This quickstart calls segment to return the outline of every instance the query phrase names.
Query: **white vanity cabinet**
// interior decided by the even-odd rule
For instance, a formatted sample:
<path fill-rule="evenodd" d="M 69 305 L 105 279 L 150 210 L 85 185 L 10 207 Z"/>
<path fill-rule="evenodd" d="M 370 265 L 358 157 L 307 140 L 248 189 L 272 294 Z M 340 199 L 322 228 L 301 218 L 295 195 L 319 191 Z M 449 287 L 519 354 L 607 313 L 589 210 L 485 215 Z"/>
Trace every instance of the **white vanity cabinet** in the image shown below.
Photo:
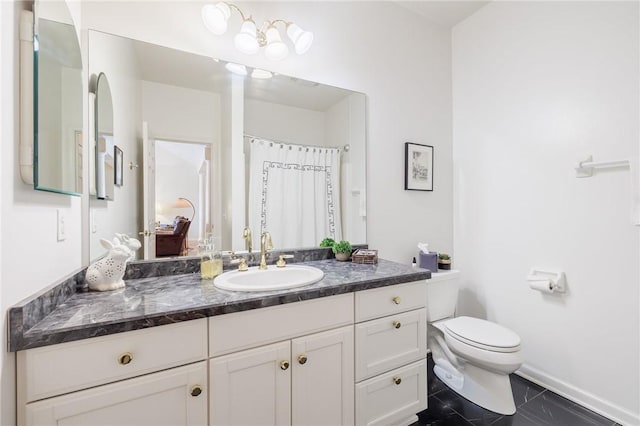
<path fill-rule="evenodd" d="M 21 351 L 17 355 L 17 375 L 18 425 L 27 425 L 207 425 L 207 324 L 206 319 L 185 322 Z"/>
<path fill-rule="evenodd" d="M 354 420 L 354 369 L 353 294 L 337 296 L 210 318 L 211 353 L 233 352 L 210 359 L 210 381 L 211 397 L 210 412 L 212 425 L 352 425 Z M 251 349 L 244 348 L 261 344 Z M 273 341 L 278 343 L 263 344 Z"/>
<path fill-rule="evenodd" d="M 358 292 L 355 296 L 355 364 L 356 374 L 355 399 L 356 411 L 355 419 L 357 425 L 407 425 L 417 421 L 417 413 L 427 408 L 426 351 L 427 347 L 426 312 L 426 281 L 420 281 Z"/>
<path fill-rule="evenodd" d="M 417 413 L 427 408 L 426 351 L 426 280 L 248 310 L 162 326 L 25 350 L 17 353 L 18 425 L 197 425 L 220 426 L 247 425 L 404 425 L 414 421 Z"/>

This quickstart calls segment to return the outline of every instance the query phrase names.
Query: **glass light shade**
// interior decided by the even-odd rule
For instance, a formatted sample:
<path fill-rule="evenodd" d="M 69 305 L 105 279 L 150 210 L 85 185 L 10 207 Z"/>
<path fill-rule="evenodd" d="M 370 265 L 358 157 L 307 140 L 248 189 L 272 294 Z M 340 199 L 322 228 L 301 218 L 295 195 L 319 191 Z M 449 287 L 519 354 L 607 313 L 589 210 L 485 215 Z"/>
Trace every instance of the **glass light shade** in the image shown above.
<path fill-rule="evenodd" d="M 270 26 L 266 33 L 266 40 L 267 44 L 265 48 L 265 55 L 268 59 L 273 60 L 280 60 L 285 58 L 288 54 L 288 48 L 284 42 L 282 42 L 280 35 L 278 31 L 275 27 Z"/>
<path fill-rule="evenodd" d="M 261 69 L 256 68 L 252 71 L 251 76 L 252 78 L 261 79 L 267 79 L 272 78 L 273 74 L 269 71 Z"/>
<path fill-rule="evenodd" d="M 221 35 L 225 33 L 228 26 L 227 22 L 231 13 L 229 6 L 225 2 L 220 2 L 215 5 L 209 4 L 202 7 L 202 17 L 205 27 L 214 34 Z"/>
<path fill-rule="evenodd" d="M 242 76 L 246 76 L 247 74 L 247 70 L 245 66 L 244 65 L 228 62 L 225 66 L 226 69 L 234 74 Z"/>
<path fill-rule="evenodd" d="M 250 20 L 245 20 L 242 25 L 239 33 L 235 36 L 234 43 L 236 47 L 240 52 L 251 55 L 257 53 L 259 49 L 259 44 L 256 37 L 257 30 L 254 21 Z"/>
<path fill-rule="evenodd" d="M 312 32 L 302 30 L 298 25 L 292 23 L 287 26 L 287 34 L 294 46 L 296 53 L 301 55 L 307 52 L 310 48 L 313 42 L 314 37 Z"/>

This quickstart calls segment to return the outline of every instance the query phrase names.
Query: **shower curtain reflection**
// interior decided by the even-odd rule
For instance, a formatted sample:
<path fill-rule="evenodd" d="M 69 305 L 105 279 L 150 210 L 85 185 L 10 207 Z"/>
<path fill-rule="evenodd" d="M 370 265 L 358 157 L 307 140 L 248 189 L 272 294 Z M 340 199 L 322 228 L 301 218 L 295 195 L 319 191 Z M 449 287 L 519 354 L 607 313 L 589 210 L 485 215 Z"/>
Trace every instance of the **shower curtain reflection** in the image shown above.
<path fill-rule="evenodd" d="M 266 229 L 271 233 L 277 246 L 287 248 L 317 246 L 323 238 L 330 237 L 336 240 L 342 239 L 342 231 L 340 201 L 340 149 L 331 147 L 316 147 L 279 143 L 263 139 L 253 138 L 250 141 L 249 157 L 249 225 L 253 231 L 263 233 Z"/>

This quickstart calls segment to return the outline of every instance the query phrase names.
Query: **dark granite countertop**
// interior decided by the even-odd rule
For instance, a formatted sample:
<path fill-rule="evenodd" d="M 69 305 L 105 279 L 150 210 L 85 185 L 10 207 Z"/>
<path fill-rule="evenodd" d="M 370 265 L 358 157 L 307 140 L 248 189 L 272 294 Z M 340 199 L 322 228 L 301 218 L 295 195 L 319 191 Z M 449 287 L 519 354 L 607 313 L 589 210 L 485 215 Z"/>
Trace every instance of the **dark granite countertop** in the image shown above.
<path fill-rule="evenodd" d="M 10 309 L 9 351 L 15 351 L 88 338 L 212 316 L 352 292 L 430 278 L 430 271 L 380 259 L 378 264 L 358 264 L 329 259 L 299 263 L 317 267 L 324 272 L 324 278 L 317 283 L 292 289 L 263 292 L 237 292 L 221 290 L 215 287 L 212 280 L 201 280 L 199 273 L 190 273 L 140 278 L 127 279 L 125 289 L 103 292 L 67 292 L 63 295 L 57 294 L 58 301 L 45 317 L 29 321 L 28 307 L 35 304 L 40 309 L 49 302 L 35 298 Z M 37 297 L 50 297 L 51 290 Z"/>

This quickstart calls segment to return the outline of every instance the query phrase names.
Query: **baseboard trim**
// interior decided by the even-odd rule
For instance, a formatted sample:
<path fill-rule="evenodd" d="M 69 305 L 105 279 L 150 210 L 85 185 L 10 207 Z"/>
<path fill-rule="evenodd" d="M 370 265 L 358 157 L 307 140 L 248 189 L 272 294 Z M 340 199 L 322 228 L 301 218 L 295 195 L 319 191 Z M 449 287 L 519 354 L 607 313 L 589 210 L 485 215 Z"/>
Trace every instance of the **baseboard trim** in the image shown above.
<path fill-rule="evenodd" d="M 635 426 L 640 425 L 640 415 L 632 412 L 609 401 L 604 400 L 565 382 L 549 375 L 544 372 L 526 364 L 523 364 L 520 369 L 514 373 L 572 401 L 614 421 L 622 425 Z"/>

